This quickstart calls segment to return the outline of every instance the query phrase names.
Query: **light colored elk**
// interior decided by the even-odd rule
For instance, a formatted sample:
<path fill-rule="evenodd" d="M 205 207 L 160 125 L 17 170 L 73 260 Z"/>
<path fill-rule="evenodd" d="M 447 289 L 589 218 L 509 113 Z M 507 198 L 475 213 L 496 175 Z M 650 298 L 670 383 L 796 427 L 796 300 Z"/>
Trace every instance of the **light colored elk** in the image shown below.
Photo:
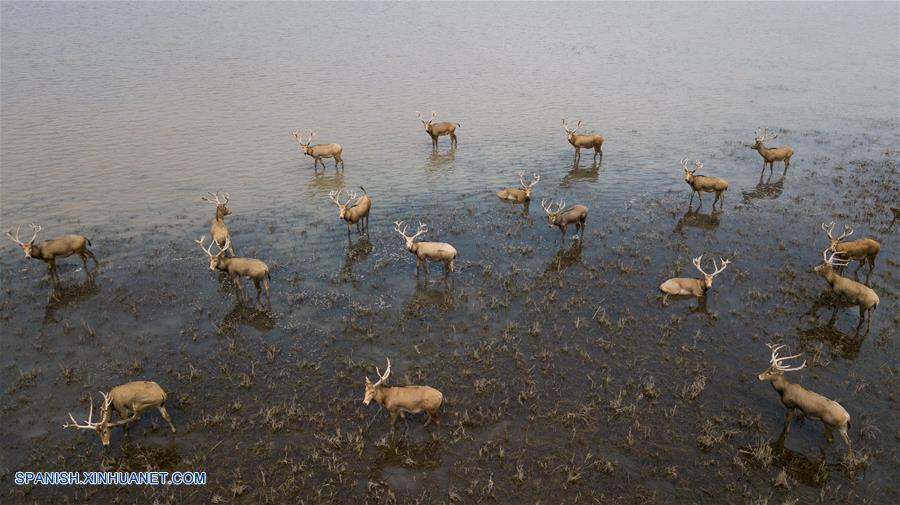
<path fill-rule="evenodd" d="M 233 246 L 230 242 L 230 233 L 224 221 L 224 217 L 232 213 L 226 206 L 230 198 L 230 193 L 214 193 L 209 192 L 207 197 L 200 198 L 206 202 L 216 206 L 216 212 L 215 217 L 211 225 L 210 232 L 212 239 L 220 248 L 224 247 L 227 241 L 229 244 L 228 251 L 231 256 L 235 256 Z"/>
<path fill-rule="evenodd" d="M 432 139 L 433 149 L 437 149 L 438 145 L 438 140 L 440 136 L 450 135 L 451 147 L 455 147 L 458 143 L 455 131 L 461 124 L 454 122 L 444 122 L 434 123 L 437 113 L 433 111 L 430 120 L 423 119 L 420 112 L 416 110 L 416 115 L 425 130 Z"/>
<path fill-rule="evenodd" d="M 428 265 L 428 261 L 441 261 L 444 266 L 444 270 L 445 274 L 453 271 L 454 260 L 457 258 L 458 254 L 455 248 L 449 244 L 440 242 L 415 242 L 416 238 L 427 232 L 427 225 L 420 222 L 417 232 L 413 235 L 407 235 L 407 228 L 402 220 L 395 222 L 395 231 L 404 237 L 406 249 L 416 256 L 416 272 L 418 276 L 420 264 L 424 264 L 424 269 L 427 276 L 429 274 Z"/>
<path fill-rule="evenodd" d="M 151 407 L 156 407 L 167 422 L 174 434 L 176 430 L 166 409 L 165 404 L 167 396 L 165 392 L 156 382 L 148 381 L 136 381 L 120 385 L 113 388 L 107 393 L 100 392 L 104 400 L 101 409 L 99 422 L 93 422 L 92 418 L 93 410 L 92 400 L 88 418 L 84 424 L 79 424 L 69 412 L 69 417 L 72 422 L 64 424 L 64 428 L 94 429 L 99 435 L 103 446 L 109 445 L 111 428 L 139 420 L 143 411 Z M 118 413 L 120 420 L 116 422 L 111 421 L 113 408 Z"/>
<path fill-rule="evenodd" d="M 717 202 L 721 200 L 720 208 L 724 207 L 724 193 L 728 188 L 728 182 L 723 178 L 694 174 L 704 167 L 700 160 L 695 160 L 695 170 L 688 169 L 687 159 L 681 159 L 681 165 L 683 170 L 685 182 L 692 188 L 691 199 L 691 205 L 695 192 L 700 200 L 700 205 L 702 205 L 702 192 L 715 192 L 715 198 L 713 204 L 714 209 Z"/>
<path fill-rule="evenodd" d="M 308 130 L 309 137 L 304 144 L 302 136 L 299 130 L 294 130 L 292 133 L 299 145 L 302 152 L 314 159 L 314 167 L 317 171 L 318 164 L 321 163 L 324 171 L 326 167 L 322 158 L 334 158 L 336 171 L 339 163 L 342 170 L 344 167 L 344 163 L 342 159 L 342 145 L 335 143 L 310 145 L 316 134 L 312 129 Z"/>
<path fill-rule="evenodd" d="M 561 201 L 555 204 L 552 200 L 543 199 L 540 204 L 547 214 L 550 227 L 558 227 L 564 241 L 566 234 L 567 226 L 574 223 L 576 227 L 575 234 L 572 239 L 579 240 L 579 230 L 583 238 L 588 208 L 583 205 L 577 204 L 565 210 L 561 210 L 565 207 L 565 202 Z"/>
<path fill-rule="evenodd" d="M 874 267 L 876 257 L 880 251 L 880 245 L 877 241 L 868 238 L 851 241 L 844 241 L 844 239 L 851 235 L 854 231 L 847 225 L 844 226 L 844 232 L 838 237 L 833 237 L 832 232 L 836 223 L 833 222 L 829 224 L 822 223 L 822 228 L 826 233 L 829 239 L 829 248 L 833 251 L 841 253 L 841 259 L 851 261 L 855 260 L 860 262 L 857 268 L 854 272 L 854 276 L 862 266 L 868 262 L 869 266 L 869 273 L 871 273 Z"/>
<path fill-rule="evenodd" d="M 774 161 L 783 161 L 785 172 L 790 165 L 790 159 L 794 152 L 792 148 L 788 146 L 783 146 L 775 148 L 768 148 L 763 144 L 777 138 L 777 134 L 769 132 L 767 128 L 761 133 L 758 128 L 755 133 L 755 143 L 749 147 L 758 151 L 764 160 L 763 171 L 768 163 L 771 173 Z"/>
<path fill-rule="evenodd" d="M 329 192 L 329 196 L 333 203 L 338 207 L 339 213 L 339 218 L 347 222 L 348 236 L 350 233 L 350 225 L 355 223 L 358 233 L 368 232 L 368 221 L 371 202 L 364 187 L 360 186 L 360 188 L 363 192 L 363 196 L 359 197 L 355 191 L 347 192 L 347 200 L 341 204 L 340 197 L 344 190 L 333 190 Z"/>
<path fill-rule="evenodd" d="M 850 261 L 840 258 L 836 258 L 841 252 L 834 250 L 830 256 L 828 254 L 829 248 L 823 251 L 823 263 L 815 267 L 814 271 L 822 275 L 836 295 L 840 296 L 859 307 L 860 320 L 858 326 L 861 325 L 867 313 L 871 314 L 867 324 L 871 324 L 871 315 L 877 307 L 880 301 L 878 295 L 866 285 L 840 275 L 834 271 L 834 267 L 846 266 Z"/>
<path fill-rule="evenodd" d="M 798 384 L 791 383 L 784 376 L 784 372 L 801 370 L 806 366 L 806 361 L 795 367 L 790 367 L 783 364 L 785 360 L 797 358 L 800 354 L 780 358 L 777 353 L 786 346 L 767 344 L 771 352 L 770 367 L 758 375 L 759 381 L 769 381 L 776 392 L 780 395 L 782 404 L 787 408 L 785 427 L 785 431 L 789 433 L 792 420 L 795 414 L 795 409 L 799 409 L 803 415 L 809 418 L 821 421 L 826 429 L 826 436 L 829 443 L 833 441 L 833 430 L 837 429 L 846 443 L 849 449 L 852 449 L 848 433 L 850 426 L 850 414 L 838 403 L 812 391 L 806 389 Z"/>
<path fill-rule="evenodd" d="M 714 259 L 712 261 L 714 269 L 713 273 L 706 273 L 701 267 L 702 255 L 693 259 L 692 263 L 695 267 L 703 276 L 703 278 L 671 278 L 662 283 L 659 288 L 663 295 L 663 304 L 667 304 L 668 296 L 686 296 L 703 297 L 712 286 L 714 277 L 719 274 L 730 264 L 730 260 L 720 259 L 721 265 L 717 266 Z"/>
<path fill-rule="evenodd" d="M 525 172 L 521 170 L 518 174 L 521 184 L 520 188 L 504 188 L 497 193 L 497 196 L 502 200 L 506 200 L 521 203 L 523 203 L 531 200 L 533 188 L 540 180 L 540 176 L 536 174 L 532 174 L 532 180 L 530 183 L 526 183 L 524 179 Z"/>
<path fill-rule="evenodd" d="M 398 415 L 405 420 L 405 413 L 416 414 L 424 411 L 427 415 L 426 426 L 433 420 L 439 427 L 440 421 L 437 412 L 442 403 L 443 397 L 442 393 L 436 389 L 429 386 L 413 386 L 391 387 L 383 385 L 391 373 L 391 361 L 387 358 L 387 367 L 384 375 L 375 367 L 380 379 L 374 384 L 366 376 L 365 391 L 363 403 L 368 406 L 373 399 L 382 405 L 388 410 L 390 424 L 392 428 Z"/>
<path fill-rule="evenodd" d="M 265 290 L 267 303 L 271 308 L 271 302 L 269 296 L 269 282 L 271 278 L 268 266 L 264 262 L 257 259 L 237 257 L 225 257 L 224 253 L 230 244 L 228 242 L 215 254 L 211 253 L 212 241 L 206 249 L 203 244 L 205 237 L 195 241 L 209 258 L 209 266 L 212 271 L 219 270 L 227 273 L 234 283 L 238 291 L 239 297 L 243 296 L 243 291 L 240 278 L 245 277 L 253 280 L 257 293 L 256 300 L 259 304 L 261 293 L 261 285 Z"/>
<path fill-rule="evenodd" d="M 594 149 L 594 161 L 598 156 L 602 156 L 602 145 L 604 141 L 604 137 L 600 135 L 594 134 L 582 135 L 577 133 L 578 128 L 583 124 L 581 120 L 578 121 L 575 127 L 570 129 L 567 124 L 566 119 L 562 119 L 562 124 L 569 142 L 575 149 L 575 157 L 576 163 L 580 158 L 580 152 L 581 148 Z"/>
<path fill-rule="evenodd" d="M 86 275 L 91 276 L 87 266 L 87 258 L 90 257 L 93 261 L 96 268 L 99 264 L 93 252 L 87 248 L 92 244 L 87 237 L 80 235 L 65 235 L 35 244 L 36 237 L 42 227 L 32 223 L 33 236 L 26 242 L 19 241 L 19 231 L 21 226 L 17 226 L 15 236 L 11 234 L 11 229 L 6 232 L 7 236 L 19 245 L 24 252 L 26 258 L 31 258 L 43 260 L 48 264 L 48 269 L 52 279 L 58 282 L 59 278 L 55 260 L 77 254 L 82 260 Z"/>

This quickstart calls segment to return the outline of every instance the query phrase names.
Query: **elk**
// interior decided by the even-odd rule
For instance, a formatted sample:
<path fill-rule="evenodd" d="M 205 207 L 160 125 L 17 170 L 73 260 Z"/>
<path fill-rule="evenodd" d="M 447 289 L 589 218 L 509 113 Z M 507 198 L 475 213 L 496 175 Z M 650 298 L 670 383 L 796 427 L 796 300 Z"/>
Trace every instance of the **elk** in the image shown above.
<path fill-rule="evenodd" d="M 238 291 L 239 299 L 243 294 L 241 283 L 241 277 L 252 279 L 257 290 L 256 302 L 260 303 L 261 285 L 265 290 L 267 303 L 271 308 L 271 303 L 269 295 L 269 282 L 271 278 L 268 266 L 263 262 L 257 259 L 237 257 L 224 257 L 224 253 L 228 248 L 230 241 L 226 242 L 225 246 L 220 248 L 218 253 L 214 254 L 210 251 L 214 243 L 210 243 L 209 247 L 204 247 L 205 236 L 195 241 L 209 258 L 209 267 L 211 271 L 219 270 L 227 273 L 234 283 Z"/>
<path fill-rule="evenodd" d="M 308 130 L 309 137 L 304 144 L 302 136 L 299 130 L 294 130 L 292 133 L 299 145 L 301 151 L 306 155 L 311 156 L 314 160 L 314 169 L 317 170 L 318 164 L 321 163 L 324 171 L 326 168 L 322 158 L 334 158 L 335 162 L 335 169 L 337 170 L 339 162 L 342 170 L 344 167 L 344 163 L 342 159 L 342 145 L 335 143 L 310 145 L 316 134 L 312 129 Z"/>
<path fill-rule="evenodd" d="M 787 408 L 785 424 L 785 432 L 789 432 L 791 423 L 795 413 L 795 409 L 799 409 L 804 416 L 821 421 L 826 428 L 826 438 L 830 444 L 833 440 L 833 430 L 837 429 L 846 443 L 850 451 L 852 448 L 848 433 L 850 426 L 850 414 L 838 403 L 812 391 L 806 389 L 798 384 L 791 383 L 784 376 L 784 372 L 802 370 L 806 365 L 806 360 L 800 366 L 790 367 L 783 364 L 785 360 L 797 358 L 802 354 L 783 357 L 778 357 L 778 352 L 786 346 L 766 344 L 771 351 L 770 367 L 758 375 L 759 381 L 769 381 L 776 392 L 780 395 L 782 404 Z"/>
<path fill-rule="evenodd" d="M 514 201 L 512 202 L 523 203 L 531 200 L 531 195 L 534 187 L 540 180 L 540 176 L 536 174 L 532 174 L 532 180 L 530 183 L 526 183 L 524 179 L 525 171 L 521 171 L 517 173 L 519 177 L 521 188 L 504 188 L 496 193 L 501 200 Z"/>
<path fill-rule="evenodd" d="M 877 255 L 880 251 L 880 245 L 877 241 L 868 238 L 851 241 L 844 241 L 844 239 L 852 234 L 853 230 L 847 225 L 844 226 L 844 232 L 837 238 L 833 237 L 832 232 L 836 223 L 833 222 L 829 224 L 822 223 L 822 228 L 826 233 L 829 239 L 829 249 L 842 254 L 842 259 L 849 261 L 855 260 L 860 262 L 857 268 L 854 272 L 854 276 L 862 266 L 868 262 L 870 275 L 874 268 L 875 260 Z"/>
<path fill-rule="evenodd" d="M 426 426 L 433 420 L 439 427 L 440 421 L 437 412 L 443 401 L 443 396 L 441 392 L 429 386 L 409 386 L 391 387 L 383 385 L 391 373 L 391 361 L 387 358 L 387 368 L 383 375 L 376 366 L 376 371 L 380 378 L 374 385 L 366 375 L 364 405 L 369 405 L 373 399 L 388 409 L 390 425 L 392 429 L 398 415 L 405 420 L 405 413 L 418 414 L 424 411 L 427 415 Z"/>
<path fill-rule="evenodd" d="M 574 223 L 576 227 L 576 231 L 573 239 L 579 239 L 578 233 L 581 231 L 583 237 L 588 208 L 583 205 L 577 204 L 563 211 L 565 204 L 564 200 L 557 203 L 554 209 L 554 203 L 551 199 L 548 204 L 545 198 L 540 204 L 547 214 L 550 229 L 555 226 L 560 229 L 563 241 L 566 235 L 567 226 Z"/>
<path fill-rule="evenodd" d="M 360 188 L 363 192 L 363 196 L 359 197 L 355 191 L 351 192 L 347 192 L 347 200 L 343 203 L 340 202 L 340 197 L 344 190 L 333 190 L 329 192 L 329 196 L 332 202 L 338 207 L 339 213 L 339 218 L 346 221 L 349 236 L 351 224 L 355 224 L 357 228 L 358 233 L 362 234 L 364 229 L 368 233 L 368 224 L 369 212 L 371 203 L 366 191 L 361 185 Z"/>
<path fill-rule="evenodd" d="M 150 407 L 156 407 L 167 422 L 174 434 L 176 430 L 166 409 L 165 404 L 167 396 L 165 392 L 156 382 L 148 381 L 134 381 L 114 387 L 107 393 L 100 392 L 103 398 L 99 422 L 93 422 L 92 418 L 93 410 L 93 403 L 92 398 L 88 418 L 84 424 L 79 424 L 69 412 L 70 423 L 66 423 L 63 428 L 94 429 L 99 435 L 103 445 L 108 447 L 110 440 L 111 428 L 139 420 L 143 411 Z M 116 422 L 111 422 L 113 408 L 118 413 L 120 420 Z"/>
<path fill-rule="evenodd" d="M 451 148 L 456 146 L 458 143 L 455 130 L 462 126 L 458 123 L 454 122 L 444 122 L 434 123 L 437 113 L 433 111 L 430 119 L 426 121 L 422 117 L 420 112 L 416 110 L 416 115 L 425 130 L 430 136 L 432 140 L 433 149 L 436 150 L 438 146 L 438 140 L 440 136 L 450 135 Z"/>
<path fill-rule="evenodd" d="M 208 192 L 209 197 L 201 197 L 202 200 L 216 206 L 216 212 L 215 217 L 211 225 L 210 232 L 212 239 L 219 247 L 224 247 L 227 241 L 229 244 L 228 251 L 231 256 L 235 256 L 233 246 L 230 242 L 230 233 L 224 221 L 224 217 L 232 213 L 226 206 L 230 198 L 230 193 L 214 193 Z"/>
<path fill-rule="evenodd" d="M 703 168 L 703 163 L 699 160 L 695 160 L 695 170 L 689 170 L 686 159 L 681 159 L 681 165 L 683 170 L 685 182 L 692 188 L 691 199 L 691 205 L 695 193 L 697 194 L 702 207 L 702 192 L 715 192 L 715 198 L 713 204 L 713 209 L 721 198 L 720 210 L 724 205 L 724 193 L 728 188 L 728 182 L 722 178 L 702 175 L 695 175 L 696 172 Z"/>
<path fill-rule="evenodd" d="M 405 226 L 403 221 L 395 221 L 395 231 L 405 238 L 405 245 L 407 250 L 416 256 L 416 273 L 418 276 L 420 264 L 424 264 L 424 269 L 427 276 L 429 274 L 428 261 L 442 261 L 445 275 L 453 270 L 454 261 L 458 255 L 457 250 L 449 244 L 440 242 L 415 242 L 416 238 L 427 232 L 427 225 L 419 222 L 418 231 L 413 235 L 407 235 L 407 226 Z"/>
<path fill-rule="evenodd" d="M 698 271 L 703 275 L 703 278 L 671 278 L 662 283 L 659 288 L 663 295 L 663 304 L 666 305 L 669 295 L 680 295 L 685 296 L 704 297 L 706 293 L 712 286 L 714 277 L 722 272 L 731 261 L 720 258 L 721 266 L 717 266 L 714 259 L 712 261 L 715 271 L 711 274 L 707 273 L 701 267 L 702 255 L 692 260 L 693 264 Z"/>
<path fill-rule="evenodd" d="M 830 256 L 828 254 L 829 248 L 823 252 L 823 263 L 815 267 L 814 271 L 822 275 L 831 287 L 832 292 L 859 307 L 860 318 L 858 327 L 861 325 L 867 313 L 874 312 L 880 300 L 875 291 L 863 284 L 840 275 L 834 271 L 834 267 L 846 266 L 850 260 L 835 257 L 843 253 L 834 250 Z M 870 314 L 868 325 L 872 320 Z"/>
<path fill-rule="evenodd" d="M 775 148 L 768 148 L 763 144 L 777 138 L 777 134 L 769 132 L 767 128 L 761 134 L 758 128 L 755 133 L 755 143 L 749 146 L 752 149 L 757 150 L 764 160 L 763 167 L 763 171 L 765 170 L 767 163 L 770 169 L 770 174 L 773 169 L 773 163 L 776 161 L 783 161 L 785 172 L 788 168 L 790 163 L 790 159 L 794 152 L 792 148 L 788 146 L 783 146 Z"/>
<path fill-rule="evenodd" d="M 41 226 L 33 223 L 29 226 L 33 229 L 33 235 L 28 241 L 23 243 L 19 239 L 19 232 L 21 225 L 17 226 L 15 236 L 11 234 L 12 228 L 6 232 L 7 236 L 19 245 L 24 252 L 26 258 L 31 258 L 43 260 L 48 264 L 48 269 L 52 279 L 58 281 L 59 277 L 56 265 L 56 259 L 78 254 L 82 260 L 86 276 L 91 277 L 87 265 L 87 258 L 90 257 L 93 261 L 96 268 L 99 264 L 95 254 L 87 248 L 92 244 L 87 237 L 80 235 L 65 235 L 35 244 L 37 234 L 42 230 Z"/>
<path fill-rule="evenodd" d="M 596 134 L 582 135 L 576 133 L 583 123 L 579 119 L 575 127 L 570 129 L 567 124 L 566 119 L 562 119 L 562 124 L 569 142 L 575 149 L 575 159 L 577 162 L 580 158 L 580 152 L 581 148 L 595 149 L 594 160 L 596 160 L 598 155 L 602 157 L 602 145 L 605 137 Z"/>

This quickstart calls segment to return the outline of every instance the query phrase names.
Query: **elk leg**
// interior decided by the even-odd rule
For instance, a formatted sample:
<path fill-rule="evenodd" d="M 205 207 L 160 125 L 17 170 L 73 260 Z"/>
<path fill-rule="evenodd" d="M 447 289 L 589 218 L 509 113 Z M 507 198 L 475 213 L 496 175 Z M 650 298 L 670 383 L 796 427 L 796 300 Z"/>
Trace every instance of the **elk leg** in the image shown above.
<path fill-rule="evenodd" d="M 268 278 L 263 278 L 262 281 L 263 289 L 264 287 L 267 303 L 267 304 L 271 310 L 271 303 L 269 291 L 269 285 Z"/>
<path fill-rule="evenodd" d="M 595 148 L 595 153 L 593 159 L 595 162 L 598 156 L 598 155 L 602 155 L 602 151 L 601 151 L 599 146 L 598 146 L 596 147 Z"/>
<path fill-rule="evenodd" d="M 177 432 L 175 428 L 163 402 L 158 407 L 159 412 L 169 425 L 173 433 Z"/>
<path fill-rule="evenodd" d="M 457 137 L 455 134 L 456 133 L 451 132 L 450 134 L 451 140 L 451 144 L 452 146 L 456 146 L 458 144 Z"/>
<path fill-rule="evenodd" d="M 392 429 L 393 429 L 397 416 L 397 412 L 395 411 L 389 411 L 389 422 Z"/>
<path fill-rule="evenodd" d="M 438 137 L 433 135 L 432 134 L 432 138 L 433 150 L 436 150 L 438 146 Z"/>
<path fill-rule="evenodd" d="M 580 159 L 580 149 L 579 147 L 575 147 L 575 159 L 576 161 Z"/>
<path fill-rule="evenodd" d="M 256 279 L 253 279 L 254 284 L 257 290 L 257 295 L 256 302 L 258 306 L 260 300 L 261 294 L 261 290 L 260 281 Z"/>
<path fill-rule="evenodd" d="M 429 261 L 428 259 L 424 259 L 422 260 L 424 267 L 424 269 L 426 276 L 429 276 L 430 274 L 428 265 Z"/>
<path fill-rule="evenodd" d="M 849 437 L 848 430 L 847 426 L 845 425 L 839 429 L 839 431 L 843 439 L 847 445 L 848 446 L 848 450 L 852 452 L 852 445 Z"/>
<path fill-rule="evenodd" d="M 238 298 L 239 300 L 243 300 L 244 296 L 244 295 L 240 281 L 240 277 L 238 276 L 232 276 L 232 280 L 236 286 Z"/>
<path fill-rule="evenodd" d="M 793 408 L 789 408 L 786 415 L 785 428 L 785 432 L 789 434 L 790 430 L 791 424 L 793 420 L 795 412 Z"/>

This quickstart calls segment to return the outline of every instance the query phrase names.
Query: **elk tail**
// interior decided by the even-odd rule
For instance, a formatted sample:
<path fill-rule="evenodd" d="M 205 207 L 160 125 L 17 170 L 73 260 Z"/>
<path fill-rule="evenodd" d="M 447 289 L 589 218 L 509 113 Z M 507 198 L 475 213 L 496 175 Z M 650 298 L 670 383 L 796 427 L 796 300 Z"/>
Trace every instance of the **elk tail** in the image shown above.
<path fill-rule="evenodd" d="M 364 187 L 360 186 L 360 188 L 364 193 L 367 197 L 367 193 Z"/>
<path fill-rule="evenodd" d="M 92 247 L 92 244 L 89 238 L 85 237 L 85 239 L 88 245 Z"/>
<path fill-rule="evenodd" d="M 266 275 L 268 280 L 271 280 L 271 275 L 269 271 L 270 270 L 266 270 Z"/>
<path fill-rule="evenodd" d="M 459 128 L 461 128 L 461 125 L 458 123 L 456 123 L 456 126 Z"/>

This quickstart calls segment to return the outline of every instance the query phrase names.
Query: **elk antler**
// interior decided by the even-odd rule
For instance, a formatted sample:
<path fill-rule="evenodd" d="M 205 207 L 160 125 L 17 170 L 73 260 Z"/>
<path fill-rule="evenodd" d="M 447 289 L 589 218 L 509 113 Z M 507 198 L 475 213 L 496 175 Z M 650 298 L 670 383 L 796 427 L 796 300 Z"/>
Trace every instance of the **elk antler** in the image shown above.
<path fill-rule="evenodd" d="M 230 194 L 226 192 L 215 192 L 217 193 L 208 192 L 209 197 L 201 197 L 201 199 L 211 204 L 218 205 L 225 205 L 230 198 Z M 221 194 L 222 200 L 219 199 Z"/>
<path fill-rule="evenodd" d="M 213 240 L 210 244 L 208 248 L 205 248 L 203 244 L 205 240 L 205 236 L 202 236 L 200 240 L 195 240 L 195 242 L 199 244 L 200 248 L 211 258 L 215 256 L 211 253 L 211 249 L 215 241 Z"/>
<path fill-rule="evenodd" d="M 703 168 L 703 165 L 701 161 L 696 159 L 694 163 L 696 168 L 695 168 L 694 172 L 698 171 Z"/>
<path fill-rule="evenodd" d="M 760 143 L 763 143 L 777 138 L 777 133 L 769 133 L 768 128 L 764 129 L 761 135 L 758 128 L 755 133 L 755 140 Z"/>
<path fill-rule="evenodd" d="M 783 361 L 796 358 L 802 355 L 802 353 L 790 356 L 782 357 L 778 357 L 778 351 L 786 346 L 783 344 L 776 346 L 772 344 L 767 344 L 767 346 L 771 351 L 771 355 L 770 364 L 778 370 L 783 372 L 800 370 L 806 366 L 807 362 L 805 360 L 800 366 L 794 367 L 787 367 L 782 364 Z"/>
<path fill-rule="evenodd" d="M 389 376 L 391 371 L 391 366 L 389 358 L 386 358 L 387 362 L 387 367 L 385 372 L 386 373 L 382 374 L 376 365 L 376 371 L 380 377 L 378 381 L 372 387 L 377 387 L 381 385 Z"/>
<path fill-rule="evenodd" d="M 687 158 L 683 158 L 680 162 L 684 172 L 692 172 L 688 167 L 688 163 Z"/>
<path fill-rule="evenodd" d="M 519 177 L 521 185 L 523 189 L 527 189 L 531 188 L 539 182 L 540 176 L 536 174 L 532 174 L 532 182 L 526 184 L 524 180 L 525 171 L 521 171 L 517 173 Z"/>
<path fill-rule="evenodd" d="M 835 224 L 834 222 L 827 224 L 823 222 L 821 226 L 824 232 L 825 230 L 829 239 L 833 239 L 832 232 L 834 228 Z"/>
<path fill-rule="evenodd" d="M 86 424 L 79 424 L 74 418 L 70 411 L 68 414 L 72 423 L 67 423 L 63 425 L 64 428 L 68 428 L 72 427 L 82 429 L 90 429 L 95 430 L 97 426 L 101 424 L 101 422 L 92 422 L 93 407 L 93 403 L 92 396 L 90 396 L 90 406 L 88 419 L 86 420 Z"/>
<path fill-rule="evenodd" d="M 826 248 L 823 252 L 823 258 L 825 263 L 832 266 L 845 266 L 850 263 L 850 259 L 838 258 L 834 256 L 847 254 L 845 251 L 832 251 L 832 253 L 829 257 L 828 252 L 831 248 Z"/>

